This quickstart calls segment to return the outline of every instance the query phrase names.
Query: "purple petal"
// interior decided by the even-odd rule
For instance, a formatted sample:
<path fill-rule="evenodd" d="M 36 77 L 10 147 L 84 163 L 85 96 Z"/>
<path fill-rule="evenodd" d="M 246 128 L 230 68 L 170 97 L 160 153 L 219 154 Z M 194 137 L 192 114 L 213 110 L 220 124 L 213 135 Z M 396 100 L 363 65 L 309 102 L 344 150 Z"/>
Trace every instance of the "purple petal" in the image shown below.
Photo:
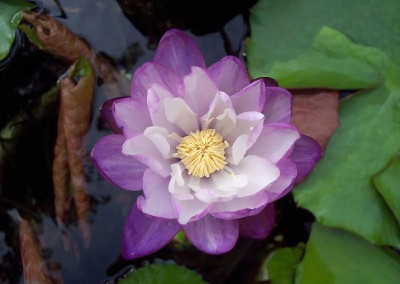
<path fill-rule="evenodd" d="M 297 176 L 297 169 L 296 164 L 289 159 L 284 159 L 276 163 L 280 170 L 280 175 L 278 179 L 265 189 L 265 191 L 268 196 L 268 202 L 272 202 L 282 197 L 288 193 L 292 188 Z"/>
<path fill-rule="evenodd" d="M 262 79 L 267 87 L 278 87 L 278 85 L 277 81 L 272 78 L 268 77 L 261 77 L 254 80 L 261 79 Z"/>
<path fill-rule="evenodd" d="M 116 98 L 108 100 L 107 101 L 103 103 L 100 110 L 101 114 L 101 115 L 106 122 L 114 133 L 119 134 L 123 134 L 123 132 L 122 127 L 119 127 L 116 122 L 114 118 L 112 109 L 114 102 L 121 99 L 122 98 Z"/>
<path fill-rule="evenodd" d="M 265 86 L 263 80 L 256 80 L 249 85 L 244 88 L 240 91 L 231 96 L 231 98 L 235 111 L 239 114 L 245 112 L 254 111 L 261 112 L 264 106 L 266 98 L 265 91 Z"/>
<path fill-rule="evenodd" d="M 207 215 L 198 221 L 191 222 L 183 226 L 183 228 L 188 238 L 194 246 L 200 250 L 209 254 L 221 254 L 227 252 L 233 248 L 238 238 L 239 232 L 238 220 L 226 220 L 218 219 L 209 215 Z"/>
<path fill-rule="evenodd" d="M 135 259 L 155 252 L 162 248 L 172 240 L 181 227 L 175 220 L 168 220 L 159 218 L 151 217 L 139 211 L 136 205 L 134 205 L 128 215 L 124 223 L 122 244 L 123 248 L 123 257 L 126 259 Z"/>
<path fill-rule="evenodd" d="M 270 202 L 259 214 L 241 219 L 239 221 L 240 235 L 248 238 L 257 239 L 261 239 L 267 237 L 272 230 L 274 225 L 275 217 L 275 213 L 274 204 Z"/>
<path fill-rule="evenodd" d="M 153 85 L 157 83 L 165 88 L 171 93 L 177 97 L 177 89 L 180 82 L 180 78 L 175 72 L 168 68 L 164 66 L 153 63 L 145 63 L 144 65 L 137 69 L 133 77 L 131 88 L 131 95 L 134 100 L 146 105 L 146 101 L 147 93 L 148 89 Z"/>
<path fill-rule="evenodd" d="M 140 210 L 144 213 L 152 216 L 157 217 L 168 219 L 176 219 L 177 215 L 174 208 L 172 201 L 172 195 L 168 190 L 168 186 L 170 178 L 165 178 L 155 173 L 151 170 L 147 169 L 143 176 L 143 190 L 144 196 L 139 196 L 137 200 L 137 205 Z"/>
<path fill-rule="evenodd" d="M 210 66 L 207 70 L 207 72 L 219 89 L 229 95 L 233 94 L 239 91 L 245 87 L 249 84 L 249 77 L 246 68 L 242 62 L 236 57 L 231 56 L 227 56 Z"/>
<path fill-rule="evenodd" d="M 117 186 L 129 190 L 142 190 L 142 180 L 143 174 L 147 166 L 139 162 L 133 158 L 122 154 L 122 146 L 125 141 L 124 135 L 110 135 L 102 138 L 95 144 L 91 154 L 94 164 L 103 177 Z"/>
<path fill-rule="evenodd" d="M 265 116 L 265 123 L 279 122 L 284 123 L 290 123 L 291 118 L 292 114 L 292 109 L 293 97 L 290 92 L 282 88 L 276 87 L 266 87 L 265 92 L 266 90 L 266 99 L 263 111 L 262 112 Z"/>
<path fill-rule="evenodd" d="M 305 135 L 301 135 L 300 139 L 296 141 L 292 152 L 289 157 L 292 161 L 296 164 L 298 173 L 297 175 L 296 182 L 301 180 L 308 175 L 322 156 L 323 152 L 321 146 L 312 138 Z"/>
<path fill-rule="evenodd" d="M 117 126 L 123 129 L 123 132 L 126 138 L 130 138 L 144 132 L 146 128 L 152 125 L 149 113 L 147 107 L 142 105 L 130 97 L 125 97 L 114 101 L 112 109 L 113 115 Z"/>
<path fill-rule="evenodd" d="M 185 33 L 179 30 L 173 29 L 165 33 L 160 42 L 156 51 L 154 58 L 154 62 L 165 66 L 171 69 L 175 72 L 181 77 L 191 72 L 191 66 L 198 66 L 204 69 L 206 68 L 203 56 L 194 40 Z"/>

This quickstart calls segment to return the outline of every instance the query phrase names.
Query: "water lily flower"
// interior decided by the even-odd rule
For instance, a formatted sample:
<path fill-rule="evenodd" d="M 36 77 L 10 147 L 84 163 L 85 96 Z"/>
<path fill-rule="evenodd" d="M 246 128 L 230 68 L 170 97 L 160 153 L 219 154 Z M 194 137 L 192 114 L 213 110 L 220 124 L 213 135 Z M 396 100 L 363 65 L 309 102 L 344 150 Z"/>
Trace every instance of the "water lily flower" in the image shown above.
<path fill-rule="evenodd" d="M 270 81 L 262 79 L 250 81 L 245 67 L 238 58 L 228 56 L 207 68 L 200 50 L 191 38 L 179 30 L 170 30 L 162 38 L 156 51 L 153 62 L 145 64 L 135 72 L 132 83 L 131 97 L 118 98 L 104 103 L 103 113 L 116 134 L 104 137 L 98 141 L 92 152 L 94 162 L 102 176 L 119 187 L 129 190 L 143 190 L 127 217 L 123 228 L 123 256 L 129 259 L 140 257 L 154 252 L 165 246 L 182 228 L 195 248 L 210 254 L 221 254 L 233 249 L 239 235 L 250 238 L 265 238 L 274 226 L 274 202 L 289 192 L 295 182 L 309 173 L 321 155 L 321 148 L 313 139 L 301 135 L 291 123 L 292 96 L 289 92 L 276 86 L 270 86 Z"/>

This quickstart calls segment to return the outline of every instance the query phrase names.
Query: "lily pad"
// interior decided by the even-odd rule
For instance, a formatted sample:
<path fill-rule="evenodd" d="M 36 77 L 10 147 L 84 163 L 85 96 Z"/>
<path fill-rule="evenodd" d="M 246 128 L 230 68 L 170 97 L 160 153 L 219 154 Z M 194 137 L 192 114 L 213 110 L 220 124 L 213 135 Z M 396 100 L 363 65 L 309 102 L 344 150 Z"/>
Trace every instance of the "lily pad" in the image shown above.
<path fill-rule="evenodd" d="M 393 212 L 397 220 L 400 224 L 400 181 L 399 177 L 400 171 L 400 157 L 392 161 L 384 171 L 380 173 L 374 178 L 374 182 L 377 189 L 381 194 Z"/>
<path fill-rule="evenodd" d="M 185 284 L 189 283 L 194 284 L 205 284 L 200 275 L 182 266 L 174 264 L 152 264 L 135 270 L 130 273 L 123 279 L 118 282 L 120 284 L 168 284 L 172 283 L 177 284 Z"/>
<path fill-rule="evenodd" d="M 346 76 L 352 75 L 356 79 L 358 67 L 363 74 L 358 78 L 362 78 L 371 71 L 368 66 L 357 62 L 337 62 L 331 58 L 333 62 L 327 62 L 325 58 L 320 58 L 320 53 L 314 54 L 311 45 L 315 36 L 323 26 L 331 27 L 344 33 L 344 35 L 360 45 L 372 46 L 382 49 L 394 63 L 400 64 L 400 48 L 398 32 L 398 28 L 400 21 L 400 1 L 394 0 L 355 0 L 351 1 L 343 0 L 328 1 L 310 0 L 261 0 L 252 8 L 250 20 L 252 35 L 247 44 L 247 50 L 249 65 L 249 70 L 252 77 L 270 76 L 277 80 L 283 87 L 295 86 L 284 82 L 275 72 L 270 71 L 276 68 L 275 64 L 292 60 L 298 57 L 298 64 L 289 67 L 294 68 L 301 64 L 305 64 L 310 76 L 316 75 L 323 71 L 322 78 L 314 77 L 328 84 L 337 74 L 329 74 L 329 68 L 324 64 L 346 66 L 346 69 L 342 69 L 342 80 L 346 80 Z M 306 87 L 327 87 L 324 85 L 310 84 L 308 81 Z M 361 81 L 358 87 L 369 82 Z M 303 80 L 299 80 L 302 84 L 306 84 Z"/>
<path fill-rule="evenodd" d="M 4 59 L 8 54 L 15 37 L 15 32 L 22 18 L 22 13 L 23 11 L 31 9 L 35 7 L 35 5 L 31 3 L 27 2 L 23 0 L 2 0 L 0 3 L 0 56 L 0 60 Z"/>
<path fill-rule="evenodd" d="M 352 284 L 357 283 L 386 284 L 398 283 L 400 276 L 400 259 L 398 255 L 392 254 L 381 248 L 376 247 L 354 235 L 348 232 L 339 229 L 335 229 L 322 226 L 314 222 L 310 238 L 307 244 L 304 259 L 298 266 L 296 280 L 296 284 L 311 284 L 315 283 L 334 284 Z"/>

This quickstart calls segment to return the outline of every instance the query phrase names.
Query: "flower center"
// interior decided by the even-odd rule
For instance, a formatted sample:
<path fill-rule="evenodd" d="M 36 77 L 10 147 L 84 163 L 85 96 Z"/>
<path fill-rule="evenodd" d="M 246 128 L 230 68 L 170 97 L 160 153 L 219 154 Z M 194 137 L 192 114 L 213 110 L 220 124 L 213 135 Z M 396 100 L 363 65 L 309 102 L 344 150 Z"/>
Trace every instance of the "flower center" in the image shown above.
<path fill-rule="evenodd" d="M 200 178 L 205 176 L 209 177 L 211 173 L 223 169 L 227 163 L 225 157 L 225 150 L 229 145 L 227 141 L 223 141 L 223 137 L 214 129 L 207 129 L 200 131 L 192 132 L 181 140 L 180 144 L 176 147 L 177 151 L 176 156 L 180 158 L 182 163 L 183 163 L 188 171 L 188 174 Z"/>

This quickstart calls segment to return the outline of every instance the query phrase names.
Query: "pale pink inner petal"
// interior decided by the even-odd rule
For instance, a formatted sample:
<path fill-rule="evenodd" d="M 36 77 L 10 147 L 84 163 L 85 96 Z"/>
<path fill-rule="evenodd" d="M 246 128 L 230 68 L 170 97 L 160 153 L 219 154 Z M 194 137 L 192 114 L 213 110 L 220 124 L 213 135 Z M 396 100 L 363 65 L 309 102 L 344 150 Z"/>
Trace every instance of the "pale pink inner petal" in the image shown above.
<path fill-rule="evenodd" d="M 213 119 L 221 114 L 223 114 L 226 109 L 232 109 L 232 103 L 229 97 L 226 93 L 222 92 L 217 92 L 214 97 L 214 98 L 211 103 L 206 114 L 204 114 L 201 118 L 202 123 L 203 121 L 203 125 L 211 119 Z"/>
<path fill-rule="evenodd" d="M 128 138 L 136 135 L 143 132 L 145 128 L 151 125 L 151 121 L 148 110 L 145 106 L 143 106 L 129 97 L 125 98 L 122 98 L 114 101 L 112 109 L 113 114 L 115 121 L 119 127 L 122 127 L 124 135 Z"/>
<path fill-rule="evenodd" d="M 247 73 L 246 68 L 242 62 L 236 57 L 230 56 L 226 56 L 220 60 L 209 67 L 207 71 L 210 76 L 219 89 L 220 90 L 230 95 L 235 93 L 239 91 L 249 84 L 249 78 Z"/>
<path fill-rule="evenodd" d="M 150 140 L 159 151 L 163 157 L 164 159 L 168 159 L 173 158 L 173 154 L 175 151 L 176 147 L 179 143 L 177 141 L 169 137 L 169 133 L 167 129 L 157 126 L 153 126 L 146 128 L 146 129 L 143 134 L 144 136 Z"/>
<path fill-rule="evenodd" d="M 189 187 L 185 181 L 188 177 L 187 176 L 184 172 L 185 169 L 181 163 L 176 163 L 171 165 L 171 178 L 168 187 L 169 192 L 174 196 L 174 198 L 181 200 L 185 200 L 194 199 L 194 196 L 192 195 Z"/>
<path fill-rule="evenodd" d="M 245 112 L 254 111 L 261 112 L 264 106 L 266 97 L 264 80 L 260 79 L 253 82 L 240 91 L 231 96 L 232 103 L 237 114 Z"/>
<path fill-rule="evenodd" d="M 248 181 L 245 187 L 241 188 L 240 189 L 236 196 L 241 197 L 250 196 L 258 192 L 273 182 L 278 178 L 280 174 L 280 170 L 276 165 L 269 161 L 260 157 L 252 155 L 247 155 L 249 156 L 244 157 L 240 163 L 236 166 L 232 166 L 233 173 L 240 175 L 246 175 Z"/>
<path fill-rule="evenodd" d="M 181 224 L 186 224 L 190 221 L 194 221 L 200 219 L 207 214 L 210 204 L 205 202 L 203 202 L 197 199 L 187 200 L 181 200 L 174 198 L 173 201 L 174 206 L 178 214 L 178 222 Z"/>
<path fill-rule="evenodd" d="M 157 217 L 169 219 L 175 219 L 177 216 L 174 208 L 172 202 L 172 197 L 168 190 L 168 185 L 169 179 L 161 176 L 155 173 L 151 170 L 147 169 L 144 174 L 143 179 L 143 190 L 144 196 L 139 196 L 137 200 L 137 204 L 139 209 L 144 213 Z"/>
<path fill-rule="evenodd" d="M 288 193 L 291 189 L 294 183 L 297 176 L 297 169 L 296 164 L 289 159 L 282 159 L 277 165 L 280 170 L 280 174 L 279 178 L 267 187 L 264 190 L 268 196 L 269 202 L 272 202 L 280 198 Z"/>
<path fill-rule="evenodd" d="M 270 124 L 265 124 L 263 129 L 255 144 L 249 149 L 247 153 L 250 154 L 257 155 L 275 163 L 290 154 L 295 142 L 301 137 L 297 129 L 293 126 L 288 124 L 278 123 L 272 123 Z"/>
<path fill-rule="evenodd" d="M 231 131 L 235 128 L 236 124 L 236 114 L 233 109 L 225 109 L 223 113 L 215 117 L 214 121 L 210 122 L 213 123 L 213 128 L 223 137 L 224 137 Z"/>
<path fill-rule="evenodd" d="M 165 111 L 166 117 L 169 122 L 174 124 L 178 126 L 185 134 L 189 134 L 190 132 L 195 131 L 199 129 L 199 124 L 197 116 L 190 108 L 183 99 L 179 98 L 170 99 L 169 97 L 164 100 Z"/>
<path fill-rule="evenodd" d="M 178 91 L 180 97 L 182 97 L 193 111 L 198 114 L 199 117 L 203 116 L 207 111 L 217 92 L 219 91 L 204 69 L 197 67 L 192 67 L 190 74 L 184 77 L 183 81 L 179 87 Z"/>
<path fill-rule="evenodd" d="M 155 172 L 159 174 L 164 177 L 170 176 L 170 165 L 172 160 L 168 160 L 164 159 L 160 152 L 154 145 L 150 140 L 143 135 L 139 135 L 132 138 L 126 140 L 122 147 L 122 154 L 129 155 L 135 157 L 139 161 L 145 164 Z"/>

